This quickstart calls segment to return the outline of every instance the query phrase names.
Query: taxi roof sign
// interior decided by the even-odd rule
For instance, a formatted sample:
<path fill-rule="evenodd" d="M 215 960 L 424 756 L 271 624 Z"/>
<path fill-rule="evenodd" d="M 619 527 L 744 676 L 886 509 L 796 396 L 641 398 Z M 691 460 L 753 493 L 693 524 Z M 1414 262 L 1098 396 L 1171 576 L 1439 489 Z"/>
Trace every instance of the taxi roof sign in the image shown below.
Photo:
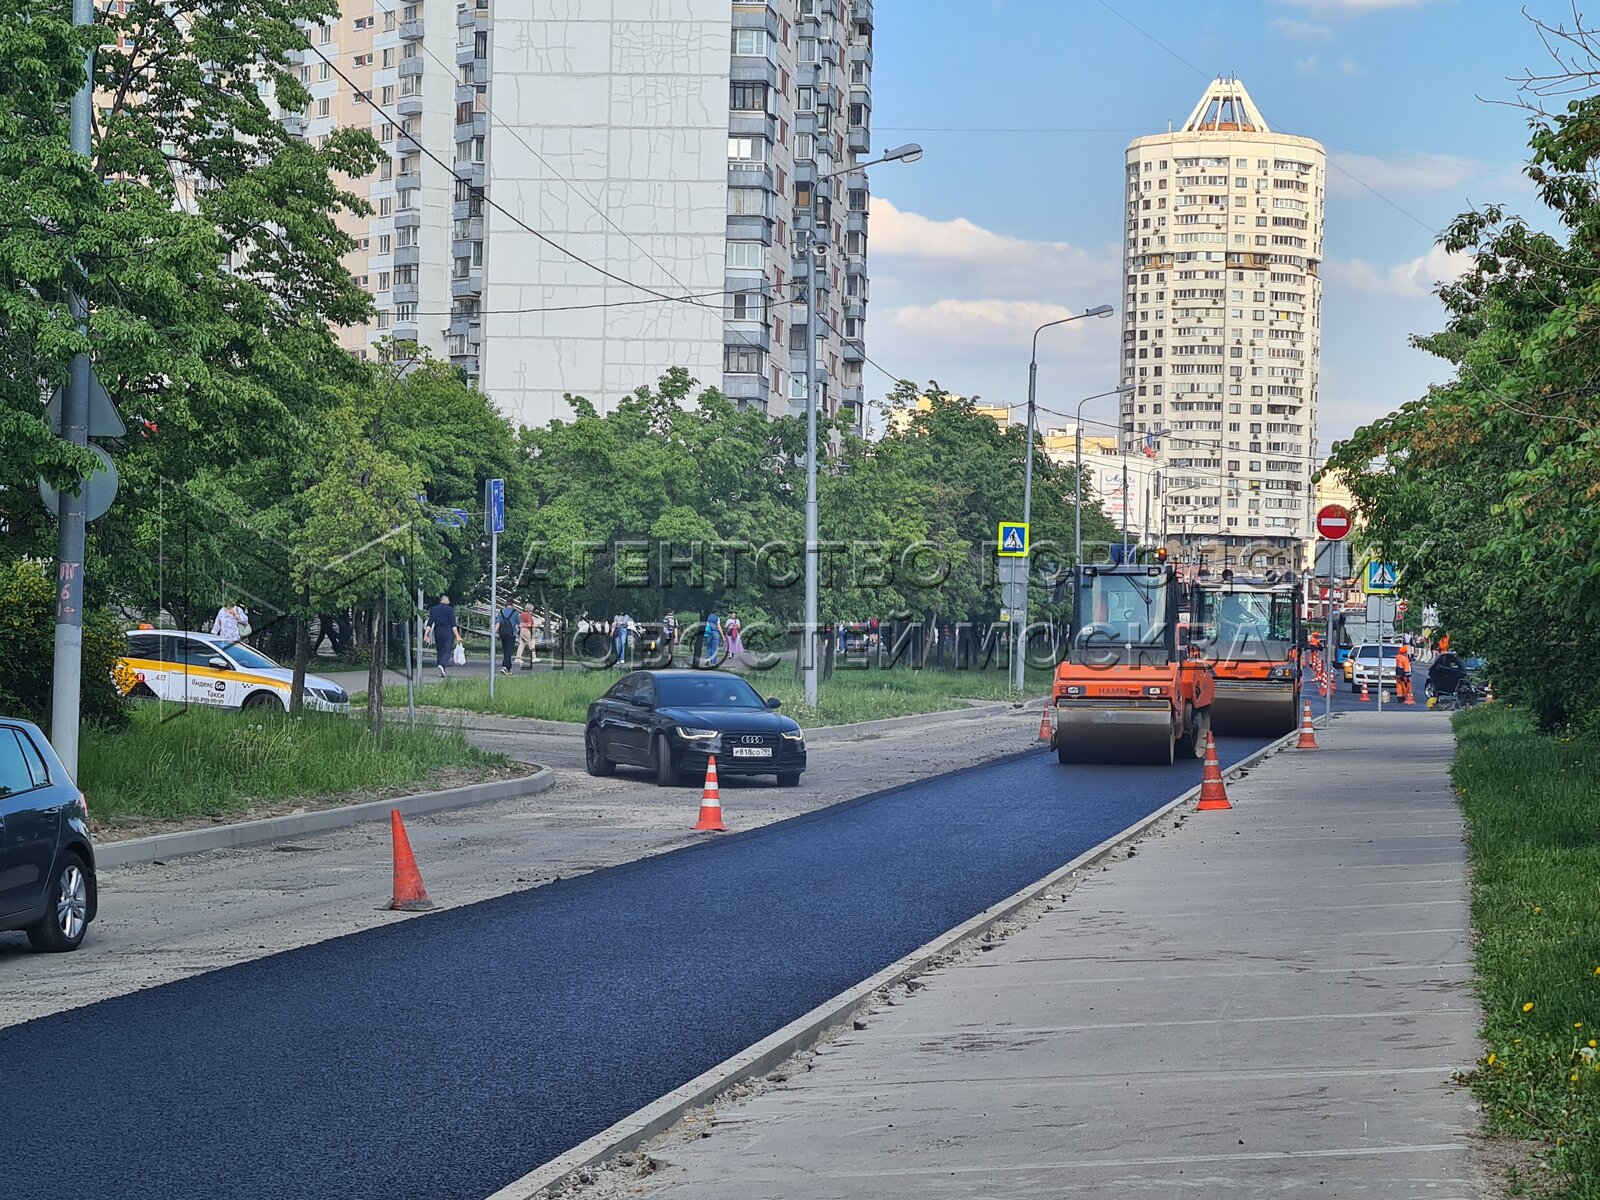
<path fill-rule="evenodd" d="M 1029 532 L 1029 524 L 1024 522 L 999 522 L 997 537 L 997 554 L 1001 557 L 1023 558 L 1028 556 L 1030 547 Z"/>

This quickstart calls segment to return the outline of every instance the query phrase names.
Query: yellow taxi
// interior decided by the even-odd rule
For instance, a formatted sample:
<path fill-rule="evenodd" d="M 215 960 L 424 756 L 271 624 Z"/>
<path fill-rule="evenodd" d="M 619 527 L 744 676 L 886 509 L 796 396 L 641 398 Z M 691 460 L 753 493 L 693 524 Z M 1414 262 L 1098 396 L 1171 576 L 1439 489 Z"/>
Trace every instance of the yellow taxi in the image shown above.
<path fill-rule="evenodd" d="M 229 709 L 289 708 L 293 672 L 243 642 L 231 642 L 212 634 L 166 629 L 143 628 L 126 632 L 128 647 L 119 673 L 129 685 L 129 695 Z M 308 673 L 304 681 L 304 707 L 317 711 L 349 712 L 349 696 L 336 682 Z"/>

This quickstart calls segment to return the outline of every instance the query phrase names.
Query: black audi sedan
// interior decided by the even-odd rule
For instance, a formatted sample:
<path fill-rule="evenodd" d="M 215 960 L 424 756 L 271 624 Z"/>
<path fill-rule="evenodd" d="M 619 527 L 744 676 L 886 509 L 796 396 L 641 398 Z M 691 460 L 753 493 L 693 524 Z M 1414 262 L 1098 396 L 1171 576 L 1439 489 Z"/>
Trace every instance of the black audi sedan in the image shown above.
<path fill-rule="evenodd" d="M 807 764 L 803 734 L 797 722 L 776 712 L 779 700 L 764 700 L 745 678 L 729 672 L 685 670 L 637 670 L 626 675 L 588 708 L 585 733 L 585 767 L 592 776 L 608 775 L 620 764 L 651 768 L 660 787 L 701 781 L 710 755 L 717 756 L 719 776 L 775 775 L 780 786 L 796 786 Z"/>

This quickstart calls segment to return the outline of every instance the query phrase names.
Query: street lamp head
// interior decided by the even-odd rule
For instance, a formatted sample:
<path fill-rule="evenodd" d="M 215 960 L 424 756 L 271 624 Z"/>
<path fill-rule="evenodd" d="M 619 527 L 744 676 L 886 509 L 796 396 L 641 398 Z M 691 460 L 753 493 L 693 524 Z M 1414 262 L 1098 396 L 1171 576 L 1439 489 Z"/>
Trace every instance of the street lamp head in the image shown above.
<path fill-rule="evenodd" d="M 883 157 L 884 162 L 900 161 L 905 162 L 917 162 L 923 155 L 923 150 L 920 144 L 910 143 L 888 150 Z"/>
<path fill-rule="evenodd" d="M 1130 395 L 1134 393 L 1135 389 L 1134 385 L 1122 385 L 1115 389 L 1114 394 L 1123 395 Z"/>
<path fill-rule="evenodd" d="M 1084 312 L 1083 316 L 1088 317 L 1107 317 L 1112 315 L 1114 310 L 1111 305 L 1099 305 L 1089 309 Z"/>

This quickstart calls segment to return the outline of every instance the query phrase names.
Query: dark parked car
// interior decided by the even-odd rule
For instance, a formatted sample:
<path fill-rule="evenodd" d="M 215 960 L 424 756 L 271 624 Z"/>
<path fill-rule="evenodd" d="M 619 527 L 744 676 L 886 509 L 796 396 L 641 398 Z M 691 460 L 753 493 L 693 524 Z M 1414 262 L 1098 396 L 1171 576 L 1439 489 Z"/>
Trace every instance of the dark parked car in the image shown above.
<path fill-rule="evenodd" d="M 746 680 L 732 673 L 697 670 L 639 670 L 626 675 L 589 707 L 585 733 L 586 767 L 591 775 L 608 775 L 618 763 L 652 768 L 658 785 L 671 786 L 703 778 L 710 755 L 717 755 L 719 776 L 775 775 L 781 786 L 796 786 L 807 764 L 803 733 L 795 721 L 776 712 L 778 700 L 764 700 Z"/>
<path fill-rule="evenodd" d="M 0 930 L 24 930 L 35 949 L 57 952 L 77 949 L 96 914 L 97 898 L 93 845 L 88 826 L 87 802 L 39 729 L 29 722 L 0 718 Z"/>

